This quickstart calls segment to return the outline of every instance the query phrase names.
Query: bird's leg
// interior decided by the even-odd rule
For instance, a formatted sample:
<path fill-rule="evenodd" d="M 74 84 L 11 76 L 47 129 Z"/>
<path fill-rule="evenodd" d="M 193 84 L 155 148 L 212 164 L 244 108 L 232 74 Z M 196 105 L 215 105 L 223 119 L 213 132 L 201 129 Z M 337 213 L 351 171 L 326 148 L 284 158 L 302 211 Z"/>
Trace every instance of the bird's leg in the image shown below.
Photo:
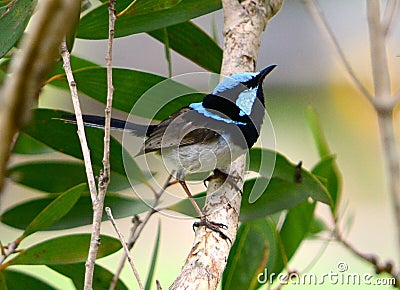
<path fill-rule="evenodd" d="M 192 194 L 190 192 L 185 181 L 183 180 L 178 180 L 196 211 L 199 215 L 200 219 L 200 221 L 193 224 L 193 228 L 196 227 L 204 226 L 218 233 L 223 239 L 227 239 L 231 241 L 229 237 L 220 230 L 222 229 L 227 229 L 227 226 L 221 223 L 217 223 L 212 221 L 209 221 L 198 205 L 195 201 Z"/>
<path fill-rule="evenodd" d="M 241 195 L 243 195 L 243 193 L 241 189 L 237 186 L 237 182 L 241 181 L 241 177 L 237 176 L 234 176 L 224 172 L 219 169 L 215 168 L 213 172 L 208 178 L 203 181 L 204 185 L 207 187 L 205 182 L 210 180 L 215 177 L 221 177 L 237 191 L 240 192 Z"/>

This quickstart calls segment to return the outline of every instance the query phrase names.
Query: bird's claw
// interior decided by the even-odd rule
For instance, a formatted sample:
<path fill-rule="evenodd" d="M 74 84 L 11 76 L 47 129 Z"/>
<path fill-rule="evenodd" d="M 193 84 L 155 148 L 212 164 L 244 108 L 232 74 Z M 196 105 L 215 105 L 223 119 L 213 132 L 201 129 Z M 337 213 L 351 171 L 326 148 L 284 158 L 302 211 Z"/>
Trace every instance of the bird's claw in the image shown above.
<path fill-rule="evenodd" d="M 232 245 L 232 242 L 230 238 L 224 233 L 223 233 L 221 229 L 227 230 L 229 228 L 224 224 L 211 221 L 210 221 L 204 216 L 200 218 L 200 221 L 194 223 L 193 226 L 193 230 L 198 227 L 203 226 L 219 234 L 221 238 L 222 238 L 225 240 L 229 240 L 229 241 Z"/>

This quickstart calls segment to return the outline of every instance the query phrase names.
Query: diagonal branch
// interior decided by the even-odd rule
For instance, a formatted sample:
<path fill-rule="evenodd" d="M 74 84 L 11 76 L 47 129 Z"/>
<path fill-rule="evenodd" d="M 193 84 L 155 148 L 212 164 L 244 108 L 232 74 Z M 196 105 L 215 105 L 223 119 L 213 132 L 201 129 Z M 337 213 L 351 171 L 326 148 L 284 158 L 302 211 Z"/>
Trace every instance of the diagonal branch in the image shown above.
<path fill-rule="evenodd" d="M 63 66 L 67 79 L 70 90 L 74 111 L 76 118 L 77 132 L 81 146 L 82 153 L 86 171 L 86 175 L 88 182 L 92 203 L 96 202 L 97 196 L 97 192 L 95 180 L 92 165 L 89 148 L 87 142 L 82 115 L 76 82 L 75 82 L 71 65 L 70 60 L 70 56 L 65 39 L 61 43 L 60 49 L 60 53 L 62 57 L 64 65 Z"/>
<path fill-rule="evenodd" d="M 114 217 L 113 217 L 111 209 L 108 207 L 106 207 L 105 210 L 107 214 L 108 218 L 111 222 L 118 236 L 122 246 L 124 250 L 125 255 L 126 255 L 137 282 L 140 289 L 143 290 L 144 288 L 142 283 L 138 272 L 133 262 L 133 260 L 130 254 L 127 244 L 123 235 L 116 225 Z"/>
<path fill-rule="evenodd" d="M 362 83 L 357 76 L 352 68 L 343 51 L 336 37 L 327 21 L 321 8 L 316 0 L 302 0 L 304 5 L 314 21 L 316 25 L 321 31 L 323 36 L 327 36 L 334 49 L 345 68 L 350 77 L 357 87 L 366 98 L 373 104 L 375 103 L 374 97 Z"/>

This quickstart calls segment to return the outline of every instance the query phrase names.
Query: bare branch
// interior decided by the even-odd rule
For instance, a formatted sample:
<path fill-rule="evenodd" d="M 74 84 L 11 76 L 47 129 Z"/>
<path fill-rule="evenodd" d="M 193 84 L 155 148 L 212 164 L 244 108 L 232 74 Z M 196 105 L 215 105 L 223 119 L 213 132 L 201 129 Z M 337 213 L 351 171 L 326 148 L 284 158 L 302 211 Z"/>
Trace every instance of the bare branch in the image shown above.
<path fill-rule="evenodd" d="M 94 268 L 99 245 L 100 243 L 100 234 L 104 202 L 105 197 L 110 180 L 110 132 L 111 114 L 113 94 L 114 90 L 112 78 L 112 52 L 114 36 L 114 30 L 116 18 L 115 3 L 116 5 L 116 0 L 109 0 L 109 27 L 108 48 L 106 56 L 107 84 L 107 101 L 105 111 L 104 143 L 103 164 L 103 169 L 100 173 L 98 184 L 98 194 L 92 202 L 93 204 L 93 217 L 91 239 L 87 260 L 85 266 L 86 266 L 84 288 L 86 290 L 92 290 Z"/>
<path fill-rule="evenodd" d="M 3 183 L 6 171 L 6 167 L 11 151 L 11 147 L 15 135 L 21 126 L 25 125 L 31 118 L 31 110 L 37 99 L 40 91 L 47 76 L 54 64 L 63 35 L 67 33 L 71 30 L 80 9 L 80 1 L 60 0 L 42 0 L 37 5 L 37 9 L 30 22 L 30 28 L 21 41 L 20 49 L 13 58 L 10 67 L 10 73 L 5 81 L 1 90 L 0 109 L 0 130 L 1 134 L 0 151 L 0 192 L 3 187 Z"/>
<path fill-rule="evenodd" d="M 376 255 L 370 254 L 365 254 L 361 252 L 352 245 L 346 240 L 345 240 L 340 232 L 337 229 L 333 231 L 336 239 L 338 241 L 351 252 L 363 260 L 373 265 L 377 274 L 386 273 L 388 274 L 395 279 L 395 283 L 394 287 L 399 287 L 400 285 L 400 273 L 396 273 L 393 266 L 393 262 L 391 261 L 386 261 L 385 263 L 381 264 L 379 263 L 378 258 Z"/>
<path fill-rule="evenodd" d="M 120 241 L 123 247 L 124 251 L 127 256 L 129 262 L 131 266 L 133 272 L 138 283 L 140 289 L 144 289 L 143 285 L 140 278 L 139 274 L 133 262 L 133 260 L 130 254 L 130 252 L 128 248 L 122 233 L 119 230 L 112 215 L 111 209 L 108 207 L 106 207 L 105 210 L 109 219 L 111 222 L 115 230 L 118 235 Z"/>
<path fill-rule="evenodd" d="M 1 248 L 2 252 L 0 258 L 0 270 L 8 263 L 3 264 L 6 259 L 11 255 L 16 252 L 16 250 L 22 239 L 20 238 L 19 238 L 16 240 L 8 244 L 4 247 L 1 244 Z"/>
<path fill-rule="evenodd" d="M 384 37 L 387 38 L 393 25 L 391 24 L 393 24 L 398 12 L 399 2 L 398 0 L 388 0 L 386 4 L 385 10 L 382 19 L 382 28 L 384 32 Z"/>
<path fill-rule="evenodd" d="M 385 27 L 383 27 L 380 18 L 380 4 L 378 0 L 367 0 L 367 10 L 370 40 L 372 69 L 376 99 L 384 103 L 393 103 L 393 99 L 391 95 L 390 79 L 386 52 L 385 35 Z M 395 137 L 393 123 L 393 114 L 394 104 L 392 107 L 388 106 L 379 107 L 375 107 L 378 114 L 378 120 L 383 151 L 385 162 L 389 192 L 391 196 L 394 212 L 397 231 L 397 238 L 399 254 L 400 254 L 400 178 L 399 157 Z"/>
<path fill-rule="evenodd" d="M 327 21 L 321 8 L 316 0 L 302 0 L 304 5 L 314 21 L 316 25 L 320 30 L 323 36 L 327 37 L 327 38 L 332 45 L 340 60 L 344 66 L 350 77 L 361 92 L 373 105 L 374 103 L 374 97 L 361 82 L 355 73 L 345 55 L 336 37 Z"/>
<path fill-rule="evenodd" d="M 169 176 L 161 189 L 157 194 L 153 187 L 152 191 L 155 192 L 155 196 L 152 207 L 148 211 L 146 216 L 142 222 L 134 219 L 134 223 L 132 227 L 131 232 L 127 246 L 130 251 L 138 239 L 142 231 L 150 219 L 152 215 L 158 211 L 156 208 L 162 195 L 165 191 L 168 186 L 170 186 L 170 182 L 173 175 L 169 175 Z M 120 260 L 120 262 L 112 280 L 109 287 L 109 290 L 114 290 L 119 276 L 124 266 L 127 257 L 128 256 L 124 253 Z"/>
<path fill-rule="evenodd" d="M 97 192 L 95 180 L 92 165 L 89 147 L 88 146 L 84 126 L 77 88 L 74 78 L 70 61 L 70 54 L 67 48 L 66 42 L 64 38 L 61 44 L 60 49 L 60 53 L 62 57 L 64 65 L 63 66 L 66 75 L 70 90 L 73 106 L 76 118 L 77 129 L 77 133 L 80 141 L 83 158 L 85 166 L 86 174 L 88 182 L 90 194 L 91 194 L 92 204 L 96 201 L 97 196 Z"/>
<path fill-rule="evenodd" d="M 240 72 L 255 70 L 261 35 L 268 21 L 281 7 L 283 0 L 247 0 L 243 1 L 231 0 L 223 0 L 224 18 L 224 40 L 223 59 L 221 74 L 225 76 Z M 217 233 L 206 230 L 203 226 L 196 230 L 193 245 L 180 274 L 169 289 L 215 289 L 220 281 L 232 245 L 228 240 L 224 239 Z M 203 212 L 212 221 L 226 225 L 228 229 L 227 235 L 233 243 L 235 239 L 239 220 L 241 196 L 237 189 L 242 187 L 245 163 L 245 155 L 236 160 L 225 172 L 229 172 L 239 180 L 237 186 L 233 188 L 220 177 L 211 178 L 208 186 L 206 202 Z"/>

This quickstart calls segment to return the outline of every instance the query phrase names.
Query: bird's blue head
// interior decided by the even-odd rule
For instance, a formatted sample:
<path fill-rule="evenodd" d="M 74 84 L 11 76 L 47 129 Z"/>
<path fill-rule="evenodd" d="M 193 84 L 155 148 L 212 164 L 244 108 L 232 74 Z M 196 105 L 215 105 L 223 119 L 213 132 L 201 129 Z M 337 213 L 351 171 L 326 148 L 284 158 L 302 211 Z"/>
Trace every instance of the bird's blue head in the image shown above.
<path fill-rule="evenodd" d="M 240 109 L 239 116 L 250 115 L 256 98 L 264 105 L 264 98 L 262 86 L 263 81 L 268 74 L 277 66 L 275 65 L 271 65 L 258 72 L 246 72 L 235 74 L 226 78 L 218 84 L 211 94 L 213 95 L 226 98 L 226 101 L 234 102 L 236 106 Z M 210 97 L 203 100 L 203 104 L 207 109 L 207 107 L 218 110 L 218 108 L 212 108 L 211 102 L 217 98 Z"/>
<path fill-rule="evenodd" d="M 217 111 L 233 120 L 238 122 L 243 121 L 245 117 L 254 115 L 257 110 L 253 110 L 256 103 L 264 107 L 264 96 L 262 86 L 263 81 L 268 74 L 276 67 L 276 65 L 272 65 L 258 72 L 246 72 L 240 73 L 227 77 L 218 84 L 211 94 L 206 96 L 201 104 L 202 107 L 207 110 Z M 255 102 L 257 98 L 259 102 Z"/>
<path fill-rule="evenodd" d="M 202 103 L 194 103 L 189 107 L 208 117 L 230 124 L 234 123 L 240 127 L 246 138 L 248 147 L 251 147 L 258 138 L 259 132 L 265 112 L 265 105 L 262 85 L 265 78 L 277 65 L 271 65 L 258 72 L 246 72 L 235 74 L 224 79 L 216 86 L 212 93 L 204 97 Z"/>

